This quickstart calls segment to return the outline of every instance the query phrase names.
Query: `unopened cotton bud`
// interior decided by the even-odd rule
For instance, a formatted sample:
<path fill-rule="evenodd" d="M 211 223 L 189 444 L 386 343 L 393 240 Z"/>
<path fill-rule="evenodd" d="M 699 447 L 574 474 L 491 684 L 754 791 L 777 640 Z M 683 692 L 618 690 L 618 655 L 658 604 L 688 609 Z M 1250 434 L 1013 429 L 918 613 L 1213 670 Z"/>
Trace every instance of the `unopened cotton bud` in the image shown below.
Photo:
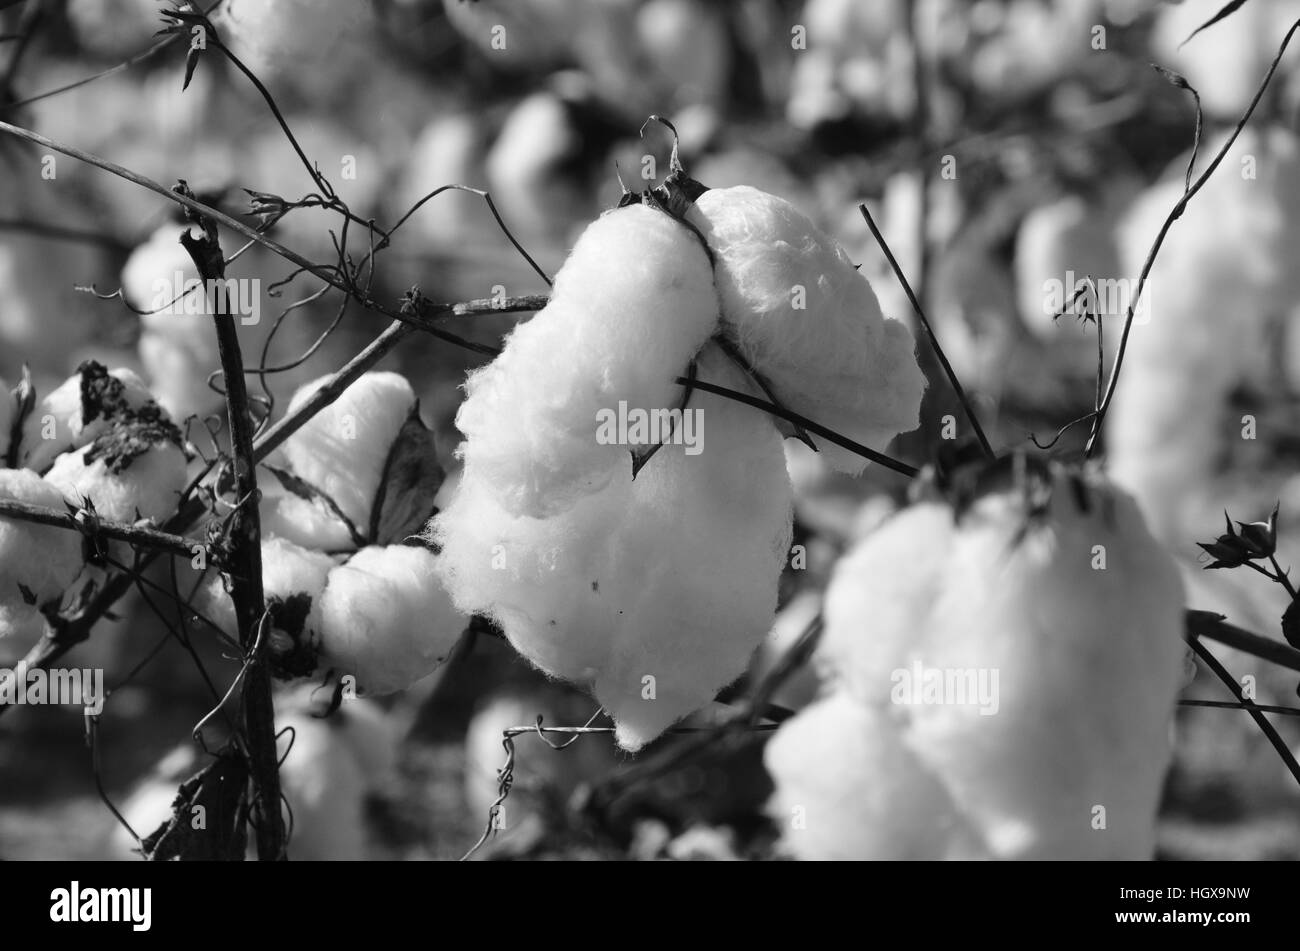
<path fill-rule="evenodd" d="M 409 382 L 399 374 L 388 372 L 368 372 L 346 389 L 340 397 L 317 413 L 285 442 L 283 452 L 295 474 L 330 497 L 358 530 L 364 533 L 369 525 L 374 501 L 384 474 L 389 449 L 417 402 Z M 329 378 L 322 377 L 298 389 L 290 403 L 288 413 L 298 410 Z"/>
<path fill-rule="evenodd" d="M 366 547 L 330 571 L 320 600 L 322 665 L 334 668 L 340 675 L 352 675 L 363 692 L 380 695 L 402 690 L 430 673 L 445 660 L 465 629 L 467 619 L 456 611 L 434 570 L 434 555 L 422 547 L 395 545 Z"/>
<path fill-rule="evenodd" d="M 60 596 L 75 580 L 83 565 L 81 538 L 75 531 L 0 516 L 0 638 L 22 627 L 38 607 Z M 63 497 L 57 488 L 29 469 L 0 469 L 0 499 L 9 499 L 64 511 Z"/>
<path fill-rule="evenodd" d="M 607 485 L 616 474 L 630 474 L 629 448 L 648 445 L 647 434 L 627 439 L 600 437 L 601 414 L 614 418 L 621 410 L 664 411 L 680 405 L 683 389 L 675 383 L 712 332 L 717 320 L 717 301 L 708 259 L 695 235 L 664 213 L 639 204 L 609 212 L 588 226 L 556 278 L 550 304 L 511 334 L 500 357 L 470 377 L 456 424 L 466 437 L 461 454 L 506 511 L 513 515 L 552 516 Z"/>
<path fill-rule="evenodd" d="M 879 451 L 898 434 L 916 428 L 925 380 L 916 362 L 913 337 L 904 323 L 884 317 L 869 281 L 855 269 L 844 250 L 787 201 L 746 186 L 709 190 L 700 196 L 687 218 L 702 231 L 715 257 L 715 275 L 724 321 L 746 359 L 764 376 L 783 406 Z M 818 446 L 835 467 L 854 474 L 867 464 L 862 457 L 821 440 Z"/>

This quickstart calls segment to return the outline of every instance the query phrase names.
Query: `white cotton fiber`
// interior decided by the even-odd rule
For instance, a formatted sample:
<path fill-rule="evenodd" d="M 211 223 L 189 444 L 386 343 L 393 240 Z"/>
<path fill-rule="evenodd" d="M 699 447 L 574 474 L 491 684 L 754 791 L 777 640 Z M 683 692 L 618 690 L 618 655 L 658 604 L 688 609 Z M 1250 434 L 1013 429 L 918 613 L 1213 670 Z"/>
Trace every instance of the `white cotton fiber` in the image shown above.
<path fill-rule="evenodd" d="M 94 447 L 87 447 L 63 453 L 55 461 L 45 478 L 71 503 L 78 506 L 87 498 L 93 503 L 97 515 L 105 520 L 130 523 L 142 517 L 159 525 L 176 510 L 180 493 L 187 481 L 185 455 L 179 448 L 169 443 L 156 443 L 117 472 L 112 472 L 103 456 L 87 461 L 86 456 Z"/>
<path fill-rule="evenodd" d="M 322 665 L 334 668 L 341 675 L 353 675 L 361 692 L 380 695 L 402 690 L 431 672 L 447 658 L 467 625 L 467 619 L 455 610 L 435 571 L 435 557 L 423 547 L 395 545 L 366 547 L 330 571 L 320 601 Z"/>
<path fill-rule="evenodd" d="M 324 70 L 335 60 L 340 49 L 356 42 L 365 29 L 372 12 L 371 0 L 227 0 L 214 23 L 232 50 L 254 74 L 280 75 L 293 73 L 295 69 Z"/>
<path fill-rule="evenodd" d="M 263 538 L 261 549 L 263 592 L 266 599 L 278 599 L 283 602 L 297 595 L 306 595 L 312 602 L 303 630 L 313 644 L 317 640 L 321 626 L 319 604 L 328 573 L 335 565 L 334 560 L 322 552 L 309 550 L 281 538 Z M 220 576 L 214 574 L 205 584 L 201 594 L 201 607 L 207 617 L 233 638 L 238 638 L 239 632 L 233 604 Z"/>
<path fill-rule="evenodd" d="M 844 250 L 787 201 L 746 186 L 705 191 L 687 218 L 701 229 L 716 257 L 715 273 L 724 319 L 745 357 L 768 380 L 782 405 L 874 449 L 882 451 L 893 437 L 918 426 L 920 401 L 926 383 L 915 359 L 913 335 L 903 323 L 884 317 L 868 280 L 856 270 Z M 856 474 L 867 464 L 862 457 L 820 440 L 817 444 L 836 468 Z"/>
<path fill-rule="evenodd" d="M 303 498 L 284 489 L 278 478 L 270 472 L 263 469 L 258 472 L 258 486 L 261 496 L 259 508 L 262 536 L 281 538 L 308 549 L 325 552 L 351 551 L 356 544 L 345 523 L 332 511 L 324 500 L 318 497 Z M 284 459 L 276 459 L 273 464 L 278 467 L 284 465 Z"/>
<path fill-rule="evenodd" d="M 539 517 L 557 514 L 629 472 L 629 446 L 648 442 L 598 443 L 598 413 L 618 413 L 621 402 L 629 409 L 654 410 L 678 407 L 683 391 L 673 380 L 685 374 L 692 358 L 713 332 L 717 319 L 717 298 L 707 256 L 695 235 L 665 214 L 640 204 L 607 213 L 588 226 L 557 276 L 549 305 L 511 333 L 499 358 L 472 375 L 456 423 L 467 439 L 460 452 L 486 491 L 509 513 Z"/>
<path fill-rule="evenodd" d="M 1155 814 L 1169 755 L 1169 725 L 1182 677 L 1182 587 L 1175 565 L 1148 532 L 1133 500 L 1096 474 L 1082 477 L 1088 510 L 1080 508 L 1070 473 L 1052 466 L 1050 503 L 1037 518 L 1027 518 L 1025 496 L 1016 488 L 995 491 L 978 500 L 954 526 L 946 505 L 928 502 L 906 510 L 869 538 L 839 565 L 827 595 L 827 627 L 818 659 L 838 700 L 873 711 L 879 725 L 942 785 L 978 842 L 977 851 L 998 858 L 1149 858 L 1153 851 Z M 774 762 L 779 802 L 852 783 L 857 765 L 828 758 L 814 790 L 779 756 Z M 982 681 L 988 694 L 922 696 L 917 669 Z M 866 825 L 897 823 L 899 814 L 890 810 L 858 819 Z M 943 855 L 969 852 L 965 834 L 943 845 Z M 839 731 L 826 743 L 860 742 Z M 930 796 L 929 782 L 917 779 L 917 796 Z M 858 858 L 887 857 L 865 850 Z M 1103 807 L 1105 827 L 1095 825 Z"/>
<path fill-rule="evenodd" d="M 632 482 L 630 464 L 617 467 L 603 489 L 579 499 L 559 515 L 542 519 L 512 515 L 498 503 L 472 452 L 453 502 L 431 524 L 432 538 L 442 546 L 438 568 L 459 607 L 494 617 L 517 650 L 548 674 L 588 685 L 616 721 L 619 744 L 634 751 L 682 717 L 708 703 L 720 689 L 743 672 L 747 660 L 770 627 L 776 604 L 777 582 L 788 551 L 790 532 L 790 491 L 778 434 L 764 413 L 697 391 L 689 404 L 703 413 L 701 452 L 688 456 L 683 445 L 665 444 Z M 699 379 L 753 393 L 742 374 L 713 348 L 700 359 Z"/>
<path fill-rule="evenodd" d="M 24 623 L 37 607 L 57 598 L 74 582 L 82 567 L 82 540 L 79 534 L 71 530 L 0 517 L 0 638 L 24 627 Z M 29 469 L 0 469 L 0 499 L 11 499 L 65 512 L 63 499 L 58 489 Z M 27 605 L 20 586 L 27 588 L 35 597 L 35 605 Z"/>
<path fill-rule="evenodd" d="M 330 497 L 361 533 L 368 531 L 373 504 L 383 476 L 389 450 L 417 401 L 409 382 L 399 374 L 388 372 L 369 372 L 360 377 L 337 400 L 325 407 L 286 441 L 282 451 L 295 474 Z M 329 377 L 322 377 L 300 388 L 291 400 L 288 412 L 293 413 L 311 397 Z"/>
<path fill-rule="evenodd" d="M 71 449 L 87 446 L 112 425 L 113 420 L 98 412 L 89 420 L 85 419 L 83 401 L 83 371 L 74 374 L 39 401 L 24 421 L 18 464 L 39 472 L 47 469 L 56 456 Z M 127 407 L 138 410 L 152 400 L 152 395 L 138 375 L 126 368 L 118 368 L 108 373 L 123 385 L 122 396 Z"/>
<path fill-rule="evenodd" d="M 839 692 L 819 699 L 781 727 L 764 750 L 764 762 L 777 787 L 768 809 L 781 834 L 784 847 L 797 858 L 807 860 L 926 860 L 981 857 L 978 842 L 943 784 L 899 736 L 897 723 L 884 711 L 864 705 Z"/>

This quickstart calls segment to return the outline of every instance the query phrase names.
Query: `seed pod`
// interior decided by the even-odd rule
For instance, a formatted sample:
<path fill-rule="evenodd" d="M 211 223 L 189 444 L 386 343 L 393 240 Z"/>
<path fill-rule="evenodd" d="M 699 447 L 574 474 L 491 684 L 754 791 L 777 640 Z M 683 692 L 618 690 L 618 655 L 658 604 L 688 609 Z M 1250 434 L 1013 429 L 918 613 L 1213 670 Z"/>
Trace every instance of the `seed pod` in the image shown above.
<path fill-rule="evenodd" d="M 686 218 L 701 230 L 715 256 L 715 274 L 725 325 L 744 356 L 765 377 L 784 406 L 879 451 L 899 433 L 916 428 L 925 381 L 915 359 L 912 335 L 903 323 L 884 317 L 868 280 L 855 269 L 844 250 L 787 201 L 745 186 L 703 192 Z M 849 451 L 823 442 L 819 447 L 836 468 L 855 475 L 865 467 L 865 460 Z"/>
<path fill-rule="evenodd" d="M 872 714 L 853 728 L 892 732 L 897 736 L 878 740 L 891 763 L 914 762 L 938 780 L 969 824 L 981 854 L 1001 858 L 1149 858 L 1154 848 L 1154 824 L 1161 784 L 1170 756 L 1168 729 L 1182 675 L 1182 585 L 1172 560 L 1151 537 L 1132 499 L 1095 474 L 1080 474 L 1053 463 L 973 499 L 919 504 L 894 518 L 842 561 L 827 593 L 825 638 L 818 657 L 832 691 Z M 794 784 L 778 801 L 803 794 L 807 781 L 777 752 L 768 758 L 779 787 Z M 822 789 L 839 788 L 857 774 L 837 775 L 838 763 L 827 757 Z M 940 845 L 939 854 L 954 855 L 970 850 L 964 834 Z M 890 810 L 859 819 L 889 825 L 899 817 Z M 928 780 L 916 779 L 918 797 L 931 796 Z M 846 746 L 860 741 L 839 730 L 834 740 Z M 934 844 L 918 832 L 917 847 L 932 853 Z M 834 808 L 834 799 L 808 806 Z"/>
<path fill-rule="evenodd" d="M 697 238 L 671 217 L 643 205 L 631 205 L 605 214 L 586 229 L 556 277 L 550 304 L 512 332 L 500 357 L 468 378 L 466 399 L 456 419 L 466 438 L 460 454 L 503 508 L 510 514 L 543 517 L 560 513 L 583 497 L 601 491 L 617 473 L 628 474 L 628 449 L 647 446 L 646 439 L 602 443 L 596 439 L 598 413 L 616 410 L 623 403 L 633 410 L 666 410 L 679 404 L 682 389 L 674 383 L 711 334 L 717 320 L 717 301 L 708 259 Z"/>
<path fill-rule="evenodd" d="M 19 630 L 35 619 L 38 608 L 61 595 L 74 581 L 82 569 L 81 538 L 76 533 L 65 529 L 0 517 L 0 638 Z M 63 499 L 58 489 L 32 471 L 25 469 L 0 469 L 0 498 L 63 510 Z"/>
<path fill-rule="evenodd" d="M 320 601 L 322 665 L 332 667 L 340 674 L 353 676 L 360 691 L 380 695 L 402 690 L 430 673 L 447 658 L 466 627 L 467 619 L 455 610 L 435 573 L 434 556 L 422 547 L 394 545 L 366 547 L 330 571 Z"/>

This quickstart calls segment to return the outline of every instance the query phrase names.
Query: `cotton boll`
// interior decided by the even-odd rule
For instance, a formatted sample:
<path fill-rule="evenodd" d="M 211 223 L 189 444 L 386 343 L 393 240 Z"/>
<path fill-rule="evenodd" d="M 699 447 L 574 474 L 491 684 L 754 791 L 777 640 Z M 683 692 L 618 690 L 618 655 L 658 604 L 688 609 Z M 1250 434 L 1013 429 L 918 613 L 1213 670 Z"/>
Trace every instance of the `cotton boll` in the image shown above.
<path fill-rule="evenodd" d="M 855 270 L 845 251 L 789 203 L 747 186 L 705 191 L 688 217 L 704 234 L 716 258 L 715 274 L 724 318 L 747 359 L 769 381 L 779 401 L 788 408 L 875 449 L 883 449 L 894 436 L 918 426 L 920 400 L 926 383 L 915 359 L 913 337 L 904 323 L 884 318 L 868 280 Z M 841 448 L 823 443 L 820 447 L 834 466 L 850 473 L 861 472 L 866 460 Z"/>
<path fill-rule="evenodd" d="M 39 606 L 59 597 L 74 581 L 83 566 L 81 538 L 77 533 L 66 529 L 0 517 L 0 638 L 22 628 Z M 63 498 L 57 488 L 29 469 L 0 469 L 0 499 L 9 499 L 64 511 Z M 35 597 L 35 605 L 28 605 L 20 587 L 28 589 Z"/>
<path fill-rule="evenodd" d="M 500 357 L 470 377 L 456 424 L 467 438 L 460 453 L 508 514 L 551 516 L 606 486 L 619 471 L 630 472 L 629 446 L 646 446 L 646 437 L 621 441 L 602 424 L 618 416 L 621 404 L 640 410 L 668 410 L 680 404 L 682 389 L 674 383 L 712 332 L 717 318 L 717 302 L 707 256 L 696 237 L 671 217 L 643 205 L 631 205 L 603 215 L 587 228 L 556 277 L 550 304 L 510 334 Z"/>
<path fill-rule="evenodd" d="M 459 608 L 492 615 L 519 652 L 550 675 L 589 685 L 617 723 L 617 737 L 624 749 L 637 749 L 675 721 L 708 703 L 719 689 L 738 676 L 772 622 L 779 576 L 790 546 L 790 491 L 778 434 L 765 415 L 731 401 L 697 392 L 689 405 L 702 411 L 701 452 L 688 456 L 684 445 L 664 444 L 632 481 L 629 465 L 616 468 L 606 485 L 551 517 L 512 516 L 500 503 L 470 454 L 458 492 L 431 524 L 431 536 L 440 547 L 439 571 Z M 699 379 L 752 393 L 741 373 L 716 350 L 706 350 L 700 359 Z"/>
<path fill-rule="evenodd" d="M 103 382 L 104 369 L 100 366 L 88 363 L 39 401 L 24 421 L 19 457 L 20 464 L 36 471 L 44 471 L 59 453 L 88 445 L 110 428 L 121 413 L 141 409 L 152 401 L 152 394 L 137 374 L 125 367 L 106 372 L 116 383 Z M 110 397 L 106 403 L 95 394 L 104 394 Z"/>
<path fill-rule="evenodd" d="M 309 550 L 280 538 L 263 538 L 261 549 L 263 592 L 268 602 L 274 599 L 282 603 L 299 596 L 307 596 L 311 604 L 301 631 L 283 632 L 297 644 L 301 641 L 313 646 L 318 642 L 321 623 L 319 604 L 329 571 L 334 567 L 334 559 L 322 552 Z M 205 584 L 200 595 L 200 608 L 208 618 L 232 638 L 239 639 L 239 630 L 233 602 L 220 576 L 214 575 Z"/>
<path fill-rule="evenodd" d="M 399 374 L 388 372 L 368 372 L 347 388 L 339 398 L 319 412 L 288 439 L 282 450 L 295 474 L 330 497 L 359 531 L 366 532 L 370 523 L 372 507 L 383 476 L 389 450 L 417 402 L 409 382 Z M 329 378 L 322 377 L 298 389 L 289 405 L 289 414 L 299 409 Z"/>
<path fill-rule="evenodd" d="M 640 45 L 652 66 L 658 84 L 674 97 L 674 104 L 703 103 L 720 105 L 725 97 L 726 85 L 730 69 L 730 46 L 725 19 L 720 9 L 700 0 L 649 0 L 636 13 L 636 30 Z"/>
<path fill-rule="evenodd" d="M 122 58 L 145 50 L 155 39 L 155 34 L 159 27 L 159 4 L 154 0 L 69 0 L 66 11 L 69 23 L 79 44 L 94 54 L 108 58 Z"/>
<path fill-rule="evenodd" d="M 473 114 L 459 113 L 435 118 L 421 132 L 411 148 L 396 204 L 403 213 L 436 189 L 453 184 L 482 188 L 487 187 L 481 171 L 484 148 L 482 122 Z M 453 252 L 467 241 L 472 245 L 484 244 L 501 237 L 482 198 L 461 190 L 451 190 L 432 198 L 416 212 L 402 228 L 411 230 L 432 249 Z"/>
<path fill-rule="evenodd" d="M 898 723 L 876 709 L 861 704 L 845 693 L 835 692 L 819 700 L 782 725 L 764 750 L 764 762 L 777 787 L 768 809 L 782 836 L 782 844 L 797 858 L 805 860 L 924 860 L 985 857 L 944 784 L 900 737 Z"/>
<path fill-rule="evenodd" d="M 229 47 L 253 73 L 264 78 L 297 77 L 298 81 L 314 80 L 327 81 L 338 66 L 340 57 L 349 55 L 367 32 L 374 11 L 369 0 L 351 0 L 341 3 L 324 0 L 228 0 L 213 21 Z"/>
<path fill-rule="evenodd" d="M 46 476 L 47 481 L 61 492 L 67 501 L 77 506 L 90 499 L 99 517 L 109 521 L 132 523 L 142 517 L 160 525 L 176 509 L 181 491 L 187 483 L 186 460 L 181 449 L 169 443 L 157 443 L 116 472 L 103 456 L 92 456 L 94 446 L 73 450 L 58 456 Z"/>
<path fill-rule="evenodd" d="M 1043 483 L 989 490 L 956 519 L 947 504 L 929 501 L 906 510 L 865 541 L 839 567 L 826 596 L 826 630 L 818 659 L 833 687 L 857 703 L 890 714 L 904 746 L 941 782 L 987 852 L 998 858 L 1148 858 L 1154 847 L 1154 819 L 1163 775 L 1169 760 L 1168 726 L 1182 676 L 1182 587 L 1175 565 L 1148 532 L 1133 500 L 1096 474 L 1076 474 L 1052 464 Z M 998 678 L 989 695 L 927 697 L 914 671 L 975 677 Z M 1093 830 L 1091 823 L 1096 805 L 1106 807 L 1107 829 Z M 1031 512 L 1029 494 L 1049 487 L 1050 498 Z"/>
<path fill-rule="evenodd" d="M 666 444 L 640 473 L 634 485 L 621 556 L 628 581 L 635 579 L 621 624 L 616 630 L 612 656 L 594 680 L 595 695 L 616 720 L 616 736 L 621 746 L 632 751 L 657 737 L 668 726 L 709 702 L 719 690 L 740 675 L 772 623 L 776 607 L 778 581 L 789 554 L 791 535 L 790 487 L 779 436 L 768 417 L 750 407 L 717 396 L 701 395 L 698 404 L 704 423 L 699 455 L 687 455 L 682 446 Z M 749 389 L 742 372 L 712 351 L 701 359 L 700 378 L 742 391 Z"/>
<path fill-rule="evenodd" d="M 755 654 L 750 667 L 750 679 L 756 683 L 772 673 L 793 648 L 820 612 L 822 598 L 818 591 L 806 590 L 798 594 L 776 614 L 771 629 Z M 804 664 L 790 675 L 771 698 L 772 703 L 798 711 L 810 704 L 818 692 L 818 678 L 810 665 Z"/>
<path fill-rule="evenodd" d="M 431 672 L 447 658 L 466 627 L 467 619 L 455 610 L 434 571 L 435 557 L 421 546 L 367 546 L 330 572 L 320 601 L 322 664 L 354 677 L 359 688 L 367 693 L 380 695 L 400 691 Z"/>
<path fill-rule="evenodd" d="M 276 476 L 267 472 L 259 474 L 258 486 L 261 496 L 259 511 L 263 536 L 278 537 L 308 549 L 331 552 L 351 550 L 356 545 L 346 524 L 332 511 L 324 500 L 319 498 L 306 499 L 285 490 Z"/>

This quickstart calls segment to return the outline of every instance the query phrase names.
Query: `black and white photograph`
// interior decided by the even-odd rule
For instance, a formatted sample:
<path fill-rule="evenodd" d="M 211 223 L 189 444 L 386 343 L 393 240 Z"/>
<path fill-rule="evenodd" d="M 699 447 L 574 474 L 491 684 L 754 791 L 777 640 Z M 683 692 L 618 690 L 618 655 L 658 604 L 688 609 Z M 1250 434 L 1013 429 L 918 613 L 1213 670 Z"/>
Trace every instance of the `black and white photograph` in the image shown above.
<path fill-rule="evenodd" d="M 114 862 L 775 862 L 938 862 L 1133 862 L 1085 904 L 1100 921 L 1204 926 L 1229 941 L 1251 922 L 1249 891 L 1231 870 L 1300 856 L 1300 432 L 1300 0 L 0 0 L 0 856 L 55 875 L 34 919 L 150 930 L 147 895 L 112 894 Z"/>

